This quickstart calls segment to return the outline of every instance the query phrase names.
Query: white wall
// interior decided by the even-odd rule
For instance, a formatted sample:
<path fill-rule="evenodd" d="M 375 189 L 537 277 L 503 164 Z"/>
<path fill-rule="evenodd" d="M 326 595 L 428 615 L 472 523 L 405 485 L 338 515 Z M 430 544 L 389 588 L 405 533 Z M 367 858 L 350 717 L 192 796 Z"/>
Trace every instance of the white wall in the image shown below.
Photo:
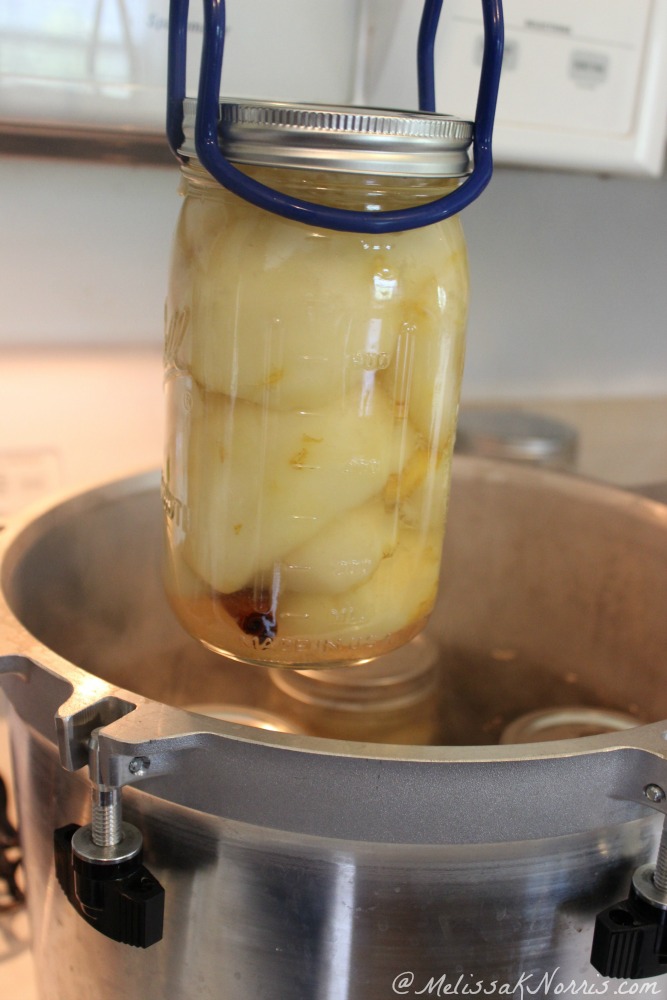
<path fill-rule="evenodd" d="M 0 255 L 3 308 L 0 318 L 0 345 L 146 344 L 160 342 L 165 282 L 172 234 L 179 207 L 178 168 L 124 166 L 55 159 L 31 159 L 0 157 L 0 215 L 4 224 Z"/>
<path fill-rule="evenodd" d="M 468 398 L 546 396 L 662 395 L 667 392 L 667 181 L 596 177 L 500 168 L 485 195 L 464 214 L 470 250 L 473 293 L 464 395 Z M 163 303 L 171 236 L 179 207 L 177 167 L 141 167 L 0 156 L 0 209 L 3 222 L 0 267 L 3 308 L 0 315 L 0 347 L 110 345 L 158 346 L 161 336 Z"/>
<path fill-rule="evenodd" d="M 498 169 L 487 191 L 466 213 L 466 228 L 470 251 L 473 287 L 465 391 L 476 396 L 534 396 L 661 395 L 667 393 L 667 176 L 659 180 L 632 179 L 521 170 Z"/>

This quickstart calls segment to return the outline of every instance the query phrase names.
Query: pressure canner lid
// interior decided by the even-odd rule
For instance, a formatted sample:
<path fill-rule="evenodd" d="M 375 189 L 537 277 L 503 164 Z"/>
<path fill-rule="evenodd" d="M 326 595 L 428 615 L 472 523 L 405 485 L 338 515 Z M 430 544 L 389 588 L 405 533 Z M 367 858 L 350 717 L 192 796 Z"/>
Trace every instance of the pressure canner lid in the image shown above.
<path fill-rule="evenodd" d="M 470 173 L 473 122 L 437 114 L 393 110 L 236 100 L 221 102 L 218 129 L 220 146 L 229 160 L 239 164 L 293 167 L 343 172 L 438 177 L 459 177 Z M 185 137 L 180 152 L 186 156 L 196 157 L 194 134 L 197 101 L 189 98 L 184 101 L 183 131 Z"/>

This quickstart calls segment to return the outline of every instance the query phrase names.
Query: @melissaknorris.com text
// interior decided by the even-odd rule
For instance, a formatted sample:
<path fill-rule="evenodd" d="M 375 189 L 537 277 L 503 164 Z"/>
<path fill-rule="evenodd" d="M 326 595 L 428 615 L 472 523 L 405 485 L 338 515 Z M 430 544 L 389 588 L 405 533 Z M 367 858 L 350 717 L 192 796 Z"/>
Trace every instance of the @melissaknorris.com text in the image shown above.
<path fill-rule="evenodd" d="M 514 981 L 480 977 L 470 973 L 451 977 L 447 974 L 418 977 L 414 972 L 407 970 L 398 974 L 392 981 L 392 989 L 395 996 L 414 997 L 486 997 L 498 996 L 513 997 L 517 1000 L 528 1000 L 533 997 L 549 1000 L 554 997 L 663 997 L 663 991 L 655 982 L 608 979 L 597 977 L 574 979 L 561 973 L 561 969 L 557 968 L 551 972 L 539 973 L 521 973 Z"/>

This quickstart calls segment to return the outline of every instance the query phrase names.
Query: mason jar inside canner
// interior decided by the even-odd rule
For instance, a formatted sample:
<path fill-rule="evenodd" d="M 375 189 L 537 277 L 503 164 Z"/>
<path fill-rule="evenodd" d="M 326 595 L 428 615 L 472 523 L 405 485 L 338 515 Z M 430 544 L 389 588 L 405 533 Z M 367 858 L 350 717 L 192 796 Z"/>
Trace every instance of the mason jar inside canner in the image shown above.
<path fill-rule="evenodd" d="M 466 249 L 459 214 L 420 228 L 381 234 L 332 230 L 267 212 L 223 188 L 197 161 L 193 137 L 196 101 L 185 100 L 181 191 L 183 202 L 173 248 L 166 312 L 165 368 L 167 427 L 162 489 L 166 528 L 167 588 L 171 604 L 185 628 L 212 649 L 248 663 L 311 669 L 361 663 L 400 646 L 420 631 L 433 607 L 438 584 L 464 349 L 468 294 Z M 427 204 L 453 190 L 469 172 L 473 123 L 441 115 L 227 100 L 220 105 L 220 142 L 227 158 L 253 178 L 274 189 L 319 204 L 372 213 Z"/>

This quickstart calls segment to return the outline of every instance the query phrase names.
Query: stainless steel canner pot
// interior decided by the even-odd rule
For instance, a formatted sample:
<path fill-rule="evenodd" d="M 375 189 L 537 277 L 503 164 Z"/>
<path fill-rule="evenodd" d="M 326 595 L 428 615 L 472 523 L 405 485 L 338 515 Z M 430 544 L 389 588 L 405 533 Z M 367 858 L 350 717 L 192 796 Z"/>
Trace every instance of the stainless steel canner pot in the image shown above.
<path fill-rule="evenodd" d="M 159 564 L 160 525 L 157 475 L 122 480 L 56 503 L 15 522 L 3 536 L 0 681 L 11 702 L 10 723 L 35 958 L 41 1000 L 70 1000 L 74 997 L 198 1000 L 283 997 L 298 1000 L 377 1000 L 477 985 L 492 992 L 529 984 L 538 996 L 553 996 L 554 983 L 605 984 L 590 962 L 594 917 L 626 895 L 634 872 L 655 859 L 667 784 L 665 652 L 667 648 L 667 508 L 654 501 L 559 473 L 461 457 L 455 467 L 442 590 L 427 633 L 441 646 L 439 698 L 441 746 L 405 746 L 356 743 L 267 731 L 198 715 L 179 707 L 207 699 L 271 710 L 271 686 L 266 672 L 217 657 L 188 637 L 175 622 L 163 596 Z M 164 890 L 163 938 L 143 949 L 111 940 L 78 914 L 56 879 L 52 833 L 64 825 L 89 823 L 91 787 L 122 792 L 123 816 L 143 836 L 143 864 Z M 505 726 L 526 713 L 557 706 L 602 707 L 632 715 L 640 724 L 624 731 L 541 743 L 498 744 Z M 651 995 L 663 995 L 660 976 Z"/>

